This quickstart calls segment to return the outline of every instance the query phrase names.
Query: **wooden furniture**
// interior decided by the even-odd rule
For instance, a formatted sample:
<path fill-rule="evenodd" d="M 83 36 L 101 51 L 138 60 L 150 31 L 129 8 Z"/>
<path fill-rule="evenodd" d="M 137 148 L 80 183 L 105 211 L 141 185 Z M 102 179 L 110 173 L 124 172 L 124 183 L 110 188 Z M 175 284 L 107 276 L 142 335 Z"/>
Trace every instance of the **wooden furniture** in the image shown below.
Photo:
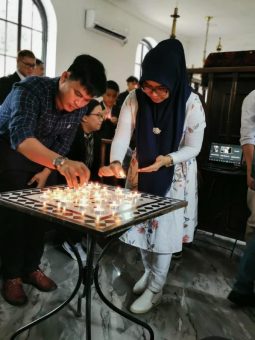
<path fill-rule="evenodd" d="M 218 171 L 211 171 L 206 168 L 211 143 L 215 142 L 231 144 L 239 144 L 240 135 L 241 113 L 241 108 L 243 100 L 249 92 L 255 89 L 255 66 L 243 66 L 241 67 L 211 67 L 192 69 L 187 70 L 191 79 L 191 83 L 195 83 L 196 87 L 199 91 L 205 103 L 206 113 L 206 121 L 207 125 L 201 152 L 198 158 L 199 184 L 198 228 L 215 233 L 231 237 L 236 239 L 243 240 L 248 212 L 246 204 L 246 194 L 247 190 L 245 169 L 235 173 Z"/>

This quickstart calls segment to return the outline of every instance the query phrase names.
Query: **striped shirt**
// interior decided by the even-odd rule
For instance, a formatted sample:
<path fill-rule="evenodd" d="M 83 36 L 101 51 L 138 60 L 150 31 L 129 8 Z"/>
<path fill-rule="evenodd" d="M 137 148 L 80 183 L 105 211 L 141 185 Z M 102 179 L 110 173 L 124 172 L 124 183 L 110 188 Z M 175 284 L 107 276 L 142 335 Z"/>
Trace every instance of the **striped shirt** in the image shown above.
<path fill-rule="evenodd" d="M 27 138 L 33 137 L 39 140 L 46 147 L 62 155 L 66 155 L 74 138 L 77 129 L 83 116 L 87 110 L 86 106 L 80 109 L 74 110 L 73 112 L 59 111 L 56 107 L 55 100 L 58 90 L 59 82 L 59 78 L 37 77 L 29 77 L 24 80 L 14 85 L 12 90 L 5 100 L 0 108 L 0 136 L 9 136 L 11 147 L 15 150 L 19 144 Z"/>

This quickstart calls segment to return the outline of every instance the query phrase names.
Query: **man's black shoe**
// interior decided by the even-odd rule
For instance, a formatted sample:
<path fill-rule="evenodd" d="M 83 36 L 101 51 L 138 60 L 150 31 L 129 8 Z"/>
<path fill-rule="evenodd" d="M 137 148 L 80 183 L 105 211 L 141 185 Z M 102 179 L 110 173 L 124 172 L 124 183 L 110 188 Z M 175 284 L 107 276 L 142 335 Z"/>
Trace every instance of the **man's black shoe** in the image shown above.
<path fill-rule="evenodd" d="M 182 258 L 182 251 L 178 252 L 172 253 L 172 259 L 174 260 L 178 260 Z"/>
<path fill-rule="evenodd" d="M 251 307 L 255 307 L 255 294 L 241 294 L 236 291 L 232 290 L 228 296 L 228 300 L 229 300 L 233 303 L 239 306 L 243 307 L 247 306 Z"/>

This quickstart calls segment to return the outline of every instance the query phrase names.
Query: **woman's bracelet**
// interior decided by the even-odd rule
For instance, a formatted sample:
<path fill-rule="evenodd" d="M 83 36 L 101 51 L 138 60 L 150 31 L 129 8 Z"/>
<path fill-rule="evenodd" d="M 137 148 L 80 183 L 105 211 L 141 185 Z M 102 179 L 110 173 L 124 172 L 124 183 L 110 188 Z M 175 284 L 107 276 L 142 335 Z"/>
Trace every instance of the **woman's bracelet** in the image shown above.
<path fill-rule="evenodd" d="M 120 164 L 121 166 L 121 162 L 117 160 L 113 161 L 110 163 L 110 165 L 115 164 Z"/>
<path fill-rule="evenodd" d="M 173 159 L 171 155 L 167 155 L 164 157 L 166 157 L 170 160 L 166 163 L 168 164 L 165 164 L 165 167 L 169 167 L 173 165 Z"/>

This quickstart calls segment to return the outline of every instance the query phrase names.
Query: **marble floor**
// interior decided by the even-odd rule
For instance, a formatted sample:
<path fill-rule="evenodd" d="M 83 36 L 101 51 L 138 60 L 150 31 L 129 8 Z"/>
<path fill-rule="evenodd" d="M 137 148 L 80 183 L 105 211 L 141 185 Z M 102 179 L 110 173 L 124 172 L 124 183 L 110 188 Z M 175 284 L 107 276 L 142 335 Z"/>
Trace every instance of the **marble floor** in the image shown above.
<path fill-rule="evenodd" d="M 167 282 L 164 288 L 162 303 L 148 313 L 139 317 L 153 328 L 156 340 L 198 340 L 210 336 L 220 336 L 230 340 L 255 340 L 255 308 L 236 308 L 226 298 L 231 288 L 237 268 L 243 246 L 238 244 L 231 258 L 229 248 L 233 247 L 230 241 L 215 238 L 202 232 L 197 232 L 194 244 L 191 248 L 185 247 L 182 259 L 177 261 L 172 261 Z M 52 293 L 43 293 L 28 285 L 23 285 L 29 297 L 29 303 L 23 307 L 15 307 L 8 304 L 0 297 L 0 340 L 10 339 L 11 334 L 20 327 L 56 307 L 68 297 L 77 280 L 77 263 L 59 250 L 58 245 L 48 241 L 42 263 L 42 269 L 58 283 L 58 290 Z M 102 261 L 100 273 L 100 280 L 104 294 L 117 306 L 127 311 L 129 306 L 135 298 L 130 289 L 142 273 L 142 266 L 139 254 L 135 248 L 115 242 Z M 101 300 L 92 286 L 92 340 L 134 340 L 149 339 L 148 332 L 141 327 L 123 318 L 110 310 Z M 77 304 L 77 296 L 72 302 L 57 314 L 18 336 L 16 339 L 37 340 L 86 340 L 84 312 L 82 317 L 78 318 L 73 315 Z M 83 302 L 83 312 L 86 304 Z"/>

